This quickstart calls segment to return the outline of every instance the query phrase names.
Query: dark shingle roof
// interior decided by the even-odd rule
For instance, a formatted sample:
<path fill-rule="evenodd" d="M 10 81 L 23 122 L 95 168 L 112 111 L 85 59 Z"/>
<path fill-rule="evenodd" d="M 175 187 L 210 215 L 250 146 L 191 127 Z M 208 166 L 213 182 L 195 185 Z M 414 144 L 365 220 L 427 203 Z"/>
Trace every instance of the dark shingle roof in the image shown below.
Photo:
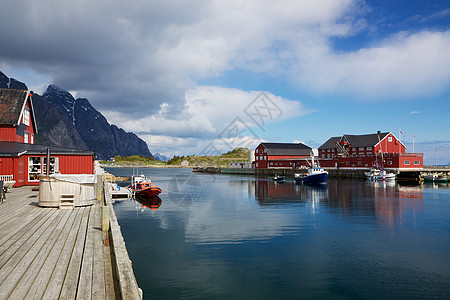
<path fill-rule="evenodd" d="M 317 149 L 334 149 L 335 147 L 335 143 L 339 142 L 342 137 L 332 137 L 328 140 Z"/>
<path fill-rule="evenodd" d="M 261 143 L 267 150 L 267 154 L 270 155 L 292 155 L 307 156 L 311 155 L 311 148 L 301 143 Z"/>
<path fill-rule="evenodd" d="M 24 90 L 4 89 L 0 89 L 0 125 L 18 125 L 20 116 L 26 100 L 28 96 L 28 91 Z"/>
<path fill-rule="evenodd" d="M 0 142 L 0 156 L 11 156 L 16 157 L 25 154 L 30 154 L 35 155 L 42 154 L 46 154 L 47 148 L 50 148 L 51 154 L 68 155 L 94 155 L 94 152 L 90 150 L 81 150 L 66 148 L 47 146 L 32 144 L 12 142 Z"/>
<path fill-rule="evenodd" d="M 379 141 L 384 139 L 389 133 L 390 132 L 386 132 L 384 133 L 380 133 L 378 139 L 378 135 L 377 133 L 373 134 L 359 135 L 345 135 L 348 141 L 351 145 L 351 147 L 360 147 L 375 146 Z"/>

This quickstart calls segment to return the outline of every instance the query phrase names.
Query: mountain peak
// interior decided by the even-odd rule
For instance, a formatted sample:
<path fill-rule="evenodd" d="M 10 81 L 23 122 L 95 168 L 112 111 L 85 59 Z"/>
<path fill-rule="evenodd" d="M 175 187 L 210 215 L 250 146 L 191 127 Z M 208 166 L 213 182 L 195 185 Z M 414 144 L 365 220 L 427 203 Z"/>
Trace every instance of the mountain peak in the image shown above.
<path fill-rule="evenodd" d="M 106 118 L 90 104 L 88 99 L 84 98 L 75 99 L 69 92 L 51 83 L 42 96 L 34 93 L 33 102 L 37 124 L 40 131 L 37 137 L 41 143 L 51 145 L 63 147 L 72 147 L 82 149 L 86 148 L 94 151 L 99 159 L 108 159 L 117 155 L 123 156 L 140 155 L 147 157 L 153 156 L 149 150 L 148 145 L 141 139 L 133 133 L 127 132 L 114 125 L 109 124 Z M 0 88 L 6 88 L 23 89 L 24 84 L 6 76 L 0 72 Z"/>

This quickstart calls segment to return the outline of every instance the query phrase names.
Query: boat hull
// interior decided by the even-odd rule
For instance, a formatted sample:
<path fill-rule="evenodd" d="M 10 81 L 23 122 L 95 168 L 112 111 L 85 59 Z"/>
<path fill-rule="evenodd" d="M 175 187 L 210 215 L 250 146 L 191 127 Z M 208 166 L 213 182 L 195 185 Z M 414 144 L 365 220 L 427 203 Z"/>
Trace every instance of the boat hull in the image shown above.
<path fill-rule="evenodd" d="M 137 190 L 133 189 L 132 190 L 135 194 L 141 197 L 154 197 L 160 194 L 162 191 L 159 187 L 155 186 L 150 186 L 152 187 Z"/>
<path fill-rule="evenodd" d="M 395 174 L 388 174 L 384 175 L 366 175 L 368 180 L 376 181 L 391 180 L 395 180 L 396 177 Z"/>
<path fill-rule="evenodd" d="M 328 175 L 328 173 L 322 173 L 318 174 L 308 175 L 304 177 L 295 177 L 296 184 L 297 183 L 310 184 L 318 184 L 325 183 L 327 179 Z"/>

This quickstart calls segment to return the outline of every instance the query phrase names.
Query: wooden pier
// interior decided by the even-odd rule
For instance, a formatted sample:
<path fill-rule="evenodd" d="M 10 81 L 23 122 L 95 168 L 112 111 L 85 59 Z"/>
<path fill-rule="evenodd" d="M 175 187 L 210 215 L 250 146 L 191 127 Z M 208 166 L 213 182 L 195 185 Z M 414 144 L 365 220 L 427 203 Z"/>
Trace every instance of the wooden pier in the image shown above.
<path fill-rule="evenodd" d="M 110 230 L 102 233 L 102 200 L 94 205 L 70 209 L 44 208 L 38 206 L 37 192 L 30 187 L 13 188 L 6 196 L 6 201 L 0 205 L 0 299 L 139 299 L 143 297 L 137 285 L 115 215 L 110 202 L 108 208 L 113 211 L 109 218 Z M 105 240 L 108 235 L 109 245 L 105 245 Z"/>

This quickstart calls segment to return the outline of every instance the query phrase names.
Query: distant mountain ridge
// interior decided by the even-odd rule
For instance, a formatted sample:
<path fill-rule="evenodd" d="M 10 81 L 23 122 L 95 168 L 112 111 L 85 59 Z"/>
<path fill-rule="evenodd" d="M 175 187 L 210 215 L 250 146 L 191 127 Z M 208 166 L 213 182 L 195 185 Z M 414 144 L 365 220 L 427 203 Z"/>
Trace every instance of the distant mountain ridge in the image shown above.
<path fill-rule="evenodd" d="M 123 156 L 140 155 L 148 157 L 153 156 L 150 151 L 147 144 L 135 134 L 131 132 L 126 132 L 122 129 L 108 123 L 107 119 L 90 104 L 88 99 L 82 98 L 75 99 L 69 92 L 54 85 L 50 85 L 42 96 L 37 94 L 33 94 L 33 105 L 35 110 L 38 133 L 34 139 L 37 144 L 51 145 L 72 148 L 93 150 L 99 159 L 108 159 L 117 155 Z M 28 89 L 25 84 L 7 76 L 0 71 L 0 88 L 24 89 Z"/>

